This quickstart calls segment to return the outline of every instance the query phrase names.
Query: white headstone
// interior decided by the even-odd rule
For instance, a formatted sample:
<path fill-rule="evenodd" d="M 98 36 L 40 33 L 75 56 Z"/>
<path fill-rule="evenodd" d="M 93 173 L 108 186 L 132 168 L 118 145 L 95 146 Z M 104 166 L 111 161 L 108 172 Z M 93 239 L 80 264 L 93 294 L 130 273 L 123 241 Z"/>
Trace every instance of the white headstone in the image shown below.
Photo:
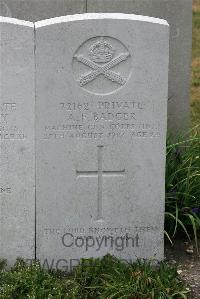
<path fill-rule="evenodd" d="M 142 16 L 119 14 L 85 14 L 52 19 L 36 23 L 36 148 L 37 222 L 37 258 L 52 267 L 70 267 L 73 261 L 85 257 L 96 257 L 110 253 L 127 260 L 134 260 L 138 258 L 154 258 L 159 260 L 163 259 L 165 146 L 167 114 L 167 102 L 169 45 L 169 28 L 166 21 Z"/>
<path fill-rule="evenodd" d="M 12 16 L 20 19 L 24 19 L 32 21 L 36 21 L 76 13 L 126 13 L 144 15 L 167 20 L 170 26 L 170 57 L 169 66 L 168 121 L 168 128 L 173 135 L 184 133 L 188 130 L 190 115 L 190 86 L 191 70 L 190 72 L 192 45 L 192 0 L 50 0 L 19 0 L 15 1 L 11 0 L 1 0 L 0 9 L 0 14 L 7 16 Z"/>
<path fill-rule="evenodd" d="M 0 105 L 0 145 L 1 149 L 0 162 L 0 257 L 8 259 L 9 264 L 14 263 L 17 257 L 30 258 L 34 258 L 35 243 L 34 245 L 35 234 L 34 230 L 35 226 L 35 178 L 34 131 L 34 108 L 35 104 L 34 81 L 34 27 L 32 23 L 8 18 L 0 17 L 0 38 L 1 42 L 0 51 L 0 94 L 1 98 Z"/>
<path fill-rule="evenodd" d="M 152 17 L 166 19 L 170 26 L 170 48 L 169 71 L 168 115 L 168 128 L 171 134 L 177 135 L 181 134 L 185 134 L 189 127 L 190 111 L 190 84 L 191 72 L 190 67 L 191 63 L 192 43 L 192 0 L 87 0 L 87 12 L 92 13 L 127 13 L 151 16 Z"/>

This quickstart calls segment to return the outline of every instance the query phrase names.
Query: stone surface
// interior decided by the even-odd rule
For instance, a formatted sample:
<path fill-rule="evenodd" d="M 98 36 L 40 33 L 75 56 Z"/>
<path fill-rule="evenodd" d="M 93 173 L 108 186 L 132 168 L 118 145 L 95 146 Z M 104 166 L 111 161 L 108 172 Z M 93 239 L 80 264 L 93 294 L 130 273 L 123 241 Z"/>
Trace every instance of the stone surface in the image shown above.
<path fill-rule="evenodd" d="M 192 33 L 192 0 L 86 0 L 12 0 L 0 0 L 0 5 L 1 15 L 33 21 L 77 13 L 94 12 L 130 13 L 149 16 L 166 19 L 170 25 L 170 61 L 169 86 L 168 127 L 172 133 L 185 132 L 188 127 L 190 112 L 189 102 L 190 86 L 190 74 Z"/>
<path fill-rule="evenodd" d="M 168 98 L 169 96 L 168 109 L 168 127 L 171 133 L 185 132 L 188 127 L 190 112 L 189 100 L 190 98 L 190 68 L 191 60 L 192 38 L 192 0 L 88 0 L 87 5 L 87 12 L 96 13 L 104 12 L 109 13 L 133 13 L 166 19 L 170 25 L 170 56 L 169 79 L 169 91 Z"/>
<path fill-rule="evenodd" d="M 82 13 L 86 12 L 86 0 L 0 0 L 0 14 L 7 17 L 11 17 L 34 22 L 39 20 L 51 18 L 64 15 L 68 15 L 76 13 Z"/>
<path fill-rule="evenodd" d="M 167 22 L 157 19 L 132 15 L 114 14 L 87 14 L 57 18 L 36 23 L 36 140 L 37 230 L 37 256 L 46 266 L 71 270 L 81 257 L 95 257 L 110 253 L 127 260 L 134 260 L 141 257 L 163 259 L 164 187 L 167 94 L 169 29 Z"/>
<path fill-rule="evenodd" d="M 0 56 L 0 94 L 1 98 L 0 105 L 0 145 L 1 149 L 0 164 L 0 257 L 6 258 L 11 265 L 18 256 L 26 258 L 33 258 L 35 247 L 34 241 L 35 235 L 35 177 L 34 132 L 34 108 L 35 104 L 34 81 L 34 28 L 32 23 L 1 17 L 0 18 L 0 37 L 1 41 Z"/>

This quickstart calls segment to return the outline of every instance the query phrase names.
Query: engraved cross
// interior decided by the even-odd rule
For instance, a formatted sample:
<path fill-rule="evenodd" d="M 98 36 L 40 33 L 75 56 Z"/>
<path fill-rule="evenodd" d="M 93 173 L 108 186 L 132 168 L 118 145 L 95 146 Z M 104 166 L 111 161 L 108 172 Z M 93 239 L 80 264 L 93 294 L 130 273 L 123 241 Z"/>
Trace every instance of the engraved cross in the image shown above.
<path fill-rule="evenodd" d="M 103 219 L 103 202 L 102 197 L 103 177 L 115 177 L 124 176 L 125 172 L 125 169 L 119 170 L 103 170 L 103 147 L 104 146 L 101 145 L 97 146 L 98 154 L 98 170 L 96 171 L 82 171 L 76 170 L 76 174 L 78 178 L 91 177 L 97 177 L 98 181 L 98 187 L 97 206 L 97 219 L 98 221 Z"/>

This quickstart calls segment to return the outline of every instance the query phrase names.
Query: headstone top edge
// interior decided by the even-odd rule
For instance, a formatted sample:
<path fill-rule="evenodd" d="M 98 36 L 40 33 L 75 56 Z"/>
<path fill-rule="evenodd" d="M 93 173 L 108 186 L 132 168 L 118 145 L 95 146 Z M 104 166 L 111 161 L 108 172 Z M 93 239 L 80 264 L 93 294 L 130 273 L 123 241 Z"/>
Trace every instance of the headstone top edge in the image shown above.
<path fill-rule="evenodd" d="M 21 20 L 14 18 L 0 16 L 0 23 L 7 23 L 17 25 L 25 26 L 34 28 L 34 23 L 27 21 Z"/>
<path fill-rule="evenodd" d="M 71 22 L 75 21 L 90 20 L 103 20 L 108 19 L 113 20 L 111 19 L 125 20 L 129 20 L 145 22 L 153 23 L 162 25 L 169 26 L 168 22 L 166 20 L 152 17 L 145 16 L 134 14 L 114 13 L 85 13 L 83 14 L 79 14 L 63 16 L 53 18 L 40 21 L 36 22 L 35 24 L 35 28 L 38 28 L 55 24 Z"/>

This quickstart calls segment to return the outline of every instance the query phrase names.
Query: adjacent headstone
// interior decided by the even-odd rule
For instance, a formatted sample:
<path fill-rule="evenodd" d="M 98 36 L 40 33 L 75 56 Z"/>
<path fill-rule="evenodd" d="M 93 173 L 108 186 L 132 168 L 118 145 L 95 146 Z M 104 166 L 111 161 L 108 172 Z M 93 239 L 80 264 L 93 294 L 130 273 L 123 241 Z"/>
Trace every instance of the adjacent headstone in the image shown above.
<path fill-rule="evenodd" d="M 5 2 L 1 1 L 0 2 L 0 16 L 8 17 L 12 17 L 12 14 L 8 6 Z"/>
<path fill-rule="evenodd" d="M 174 134 L 185 133 L 187 130 L 189 125 L 190 111 L 190 72 L 191 56 L 192 44 L 192 0 L 88 0 L 87 5 L 87 11 L 93 13 L 99 13 L 103 12 L 110 13 L 132 13 L 150 16 L 160 18 L 167 20 L 170 25 L 170 57 L 169 78 L 168 125 L 169 132 Z"/>
<path fill-rule="evenodd" d="M 8 18 L 0 17 L 0 42 L 1 40 L 0 52 L 0 142 L 1 152 L 0 157 L 0 257 L 8 259 L 9 264 L 14 263 L 17 257 L 30 258 L 34 258 L 35 244 L 35 167 L 34 140 L 34 108 L 35 104 L 34 81 L 34 27 L 32 23 Z"/>
<path fill-rule="evenodd" d="M 34 22 L 39 20 L 51 18 L 64 15 L 69 15 L 77 13 L 86 13 L 86 0 L 0 0 L 0 15 L 6 16 Z"/>
<path fill-rule="evenodd" d="M 69 270 L 81 257 L 96 257 L 110 253 L 127 260 L 134 260 L 138 258 L 154 258 L 159 260 L 163 259 L 164 186 L 166 125 L 167 119 L 168 58 L 169 30 L 167 22 L 163 20 L 141 16 L 120 14 L 85 14 L 52 19 L 36 23 L 36 139 L 37 231 L 37 258 L 48 267 L 65 268 Z"/>

